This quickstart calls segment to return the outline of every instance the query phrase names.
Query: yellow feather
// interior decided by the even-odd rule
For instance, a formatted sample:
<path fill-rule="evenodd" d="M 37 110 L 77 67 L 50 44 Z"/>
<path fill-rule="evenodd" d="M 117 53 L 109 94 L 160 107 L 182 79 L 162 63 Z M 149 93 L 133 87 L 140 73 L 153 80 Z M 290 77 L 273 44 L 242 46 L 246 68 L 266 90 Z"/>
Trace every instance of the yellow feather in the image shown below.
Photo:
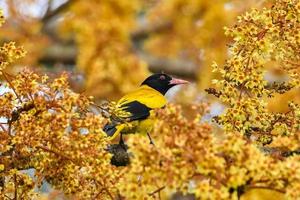
<path fill-rule="evenodd" d="M 149 108 L 153 109 L 157 108 L 161 108 L 165 106 L 167 102 L 166 98 L 159 92 L 149 86 L 143 85 L 136 90 L 127 94 L 118 101 L 116 106 L 120 108 L 123 105 L 132 102 L 137 101 L 145 105 Z M 153 127 L 154 120 L 154 114 L 153 110 L 150 111 L 150 115 L 147 119 L 141 120 L 137 120 L 120 124 L 116 126 L 116 132 L 109 138 L 112 140 L 118 136 L 121 132 L 125 134 L 134 134 L 136 133 L 141 134 L 145 134 L 150 133 Z"/>
<path fill-rule="evenodd" d="M 112 140 L 116 138 L 121 132 L 125 127 L 126 125 L 125 124 L 121 124 L 116 126 L 117 131 L 110 137 L 109 136 L 109 140 Z"/>
<path fill-rule="evenodd" d="M 120 105 L 128 103 L 130 102 L 137 101 L 145 105 L 150 108 L 160 108 L 166 105 L 167 101 L 166 99 L 161 93 L 150 87 L 145 85 L 143 85 L 136 90 L 127 94 L 118 101 L 117 105 L 122 106 Z"/>

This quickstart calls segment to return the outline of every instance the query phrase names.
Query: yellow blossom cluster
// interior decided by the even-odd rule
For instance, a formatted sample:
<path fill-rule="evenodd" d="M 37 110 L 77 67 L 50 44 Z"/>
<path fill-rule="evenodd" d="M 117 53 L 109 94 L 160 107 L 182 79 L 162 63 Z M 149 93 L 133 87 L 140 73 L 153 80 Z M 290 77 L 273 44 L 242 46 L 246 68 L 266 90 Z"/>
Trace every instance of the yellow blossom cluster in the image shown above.
<path fill-rule="evenodd" d="M 10 90 L 1 96 L 2 101 L 10 102 L 6 105 L 3 104 L 1 115 L 8 121 L 1 124 L 1 163 L 2 167 L 0 179 L 4 181 L 1 186 L 1 197 L 8 196 L 12 198 L 16 195 L 30 200 L 33 188 L 41 185 L 45 180 L 55 188 L 62 190 L 66 194 L 80 198 L 84 197 L 95 198 L 99 196 L 103 198 L 112 196 L 115 192 L 114 182 L 118 180 L 118 173 L 110 163 L 110 155 L 106 150 L 108 142 L 101 130 L 104 121 L 101 116 L 93 114 L 89 109 L 91 103 L 89 98 L 71 91 L 68 86 L 67 76 L 64 75 L 52 81 L 48 80 L 46 76 L 42 77 L 28 70 L 26 70 L 16 76 L 8 78 Z M 18 170 L 35 169 L 35 179 L 33 179 L 23 172 Z"/>
<path fill-rule="evenodd" d="M 8 65 L 12 63 L 16 60 L 21 58 L 25 56 L 26 53 L 22 47 L 16 47 L 14 42 L 10 42 L 8 43 L 4 43 L 3 46 L 0 47 L 0 71 L 4 70 Z M 0 8 L 0 27 L 1 27 L 5 20 L 4 19 L 3 12 Z"/>
<path fill-rule="evenodd" d="M 284 160 L 284 161 L 264 154 L 255 144 L 245 140 L 241 137 L 235 134 L 231 134 L 224 136 L 219 135 L 213 131 L 211 125 L 203 123 L 199 124 L 198 117 L 194 120 L 188 120 L 182 113 L 181 107 L 174 105 L 169 105 L 165 110 L 161 110 L 157 112 L 158 121 L 151 136 L 155 142 L 155 146 L 151 145 L 146 137 L 136 136 L 130 136 L 128 143 L 133 156 L 131 163 L 127 168 L 123 178 L 125 182 L 121 182 L 119 186 L 121 195 L 128 199 L 168 199 L 172 193 L 179 192 L 192 194 L 198 199 L 238 199 L 250 190 L 254 188 L 265 188 L 285 194 L 289 198 L 294 199 L 300 195 L 298 188 L 300 185 L 300 162 L 299 157 L 290 157 Z"/>
<path fill-rule="evenodd" d="M 5 25 L 2 28 L 0 32 L 0 39 L 1 43 L 4 41 L 13 41 L 17 43 L 22 45 L 30 55 L 23 58 L 20 63 L 28 65 L 32 67 L 37 65 L 39 60 L 45 52 L 45 47 L 48 43 L 49 46 L 49 39 L 44 33 L 42 22 L 38 20 L 40 19 L 30 17 L 25 14 L 28 6 L 29 7 L 34 4 L 38 4 L 38 0 L 3 0 L 2 6 L 5 5 L 6 6 L 7 16 Z M 10 68 L 9 71 L 14 71 L 18 68 L 16 65 L 14 69 Z M 2 21 L 4 20 L 3 16 L 0 20 L 0 26 Z M 23 8 L 26 8 L 24 13 Z"/>
<path fill-rule="evenodd" d="M 256 134 L 258 139 L 264 138 L 263 141 L 271 142 L 272 135 L 287 135 L 294 134 L 299 128 L 299 118 L 295 117 L 299 111 L 299 105 L 291 102 L 288 113 L 272 113 L 267 111 L 267 99 L 278 93 L 283 94 L 293 88 L 299 88 L 300 82 L 299 60 L 300 42 L 299 32 L 300 2 L 296 0 L 275 0 L 273 6 L 264 8 L 261 10 L 253 9 L 238 18 L 237 24 L 231 28 L 226 28 L 226 34 L 233 38 L 233 43 L 230 48 L 230 57 L 226 62 L 223 67 L 213 64 L 214 70 L 222 75 L 222 80 L 214 80 L 213 82 L 218 90 L 211 89 L 207 90 L 229 106 L 224 114 L 216 118 L 216 121 L 223 125 L 224 129 L 228 131 L 237 131 L 248 136 L 252 134 Z M 277 64 L 281 70 L 290 76 L 286 82 L 269 82 L 265 77 L 267 70 L 267 66 L 271 61 L 273 65 Z"/>
<path fill-rule="evenodd" d="M 0 125 L 0 199 L 38 199 L 40 194 L 35 190 L 45 182 L 50 183 L 52 188 L 62 191 L 68 197 L 83 199 L 113 199 L 117 193 L 116 183 L 120 177 L 120 171 L 110 164 L 111 156 L 107 150 L 108 142 L 102 130 L 104 119 L 101 115 L 94 114 L 91 110 L 91 99 L 83 95 L 75 93 L 69 87 L 67 74 L 62 74 L 59 78 L 51 79 L 46 75 L 40 76 L 26 68 L 14 76 L 3 69 L 25 54 L 21 48 L 15 47 L 14 43 L 9 43 L 0 48 L 1 60 L 2 65 L 1 72 L 4 82 L 0 97 L 0 116 L 1 120 Z M 28 170 L 33 171 L 35 175 L 31 175 Z"/>
<path fill-rule="evenodd" d="M 25 52 L 22 47 L 16 47 L 14 42 L 8 42 L 10 43 L 5 43 L 4 45 L 0 47 L 0 68 L 1 72 L 3 70 L 10 64 L 16 60 L 21 58 L 24 57 L 25 53 Z"/>
<path fill-rule="evenodd" d="M 47 180 L 54 188 L 62 190 L 67 195 L 74 196 L 79 198 L 88 197 L 92 199 L 97 198 L 111 198 L 116 190 L 114 182 L 118 180 L 118 173 L 110 163 L 111 155 L 106 151 L 107 145 L 107 140 L 101 130 L 104 121 L 102 117 L 93 113 L 89 110 L 91 102 L 89 98 L 73 92 L 69 87 L 66 74 L 51 81 L 47 76 L 40 76 L 27 69 L 13 76 L 3 70 L 15 60 L 24 55 L 24 50 L 17 48 L 13 43 L 9 43 L 0 48 L 2 66 L 1 73 L 6 82 L 4 91 L 0 97 L 0 116 L 2 120 L 0 124 L 0 195 L 1 199 L 33 199 L 39 195 L 33 190 Z M 25 171 L 29 169 L 34 169 L 34 179 Z"/>

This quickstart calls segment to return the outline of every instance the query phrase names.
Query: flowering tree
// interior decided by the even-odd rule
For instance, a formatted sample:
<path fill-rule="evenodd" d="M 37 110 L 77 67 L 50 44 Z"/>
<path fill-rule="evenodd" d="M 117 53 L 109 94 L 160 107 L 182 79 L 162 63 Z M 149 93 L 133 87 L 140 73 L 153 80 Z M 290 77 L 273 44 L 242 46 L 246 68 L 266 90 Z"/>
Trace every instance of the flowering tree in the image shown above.
<path fill-rule="evenodd" d="M 94 198 L 100 196 L 104 198 L 112 198 L 116 191 L 114 183 L 118 180 L 119 174 L 110 163 L 110 154 L 106 151 L 107 141 L 101 130 L 103 118 L 88 111 L 91 103 L 90 99 L 82 95 L 72 92 L 68 86 L 66 73 L 53 80 L 48 80 L 47 75 L 41 76 L 27 69 L 14 76 L 7 74 L 4 69 L 15 60 L 23 56 L 25 52 L 22 48 L 16 47 L 14 43 L 7 43 L 0 49 L 1 61 L 1 73 L 6 81 L 6 88 L 4 93 L 0 96 L 2 121 L 1 125 L 1 199 L 31 199 L 38 195 L 33 192 L 34 187 L 39 187 L 45 179 L 55 188 L 61 189 L 67 194 L 78 196 Z M 22 170 L 35 169 L 35 178 L 31 177 Z"/>
<path fill-rule="evenodd" d="M 107 121 L 106 116 L 95 112 L 93 99 L 82 94 L 74 93 L 68 83 L 68 75 L 65 73 L 55 79 L 26 68 L 14 76 L 6 71 L 15 61 L 25 56 L 25 50 L 12 42 L 4 43 L 0 50 L 0 72 L 4 81 L 0 98 L 0 193 L 1 199 L 39 199 L 41 194 L 37 190 L 43 182 L 47 182 L 55 189 L 61 192 L 65 198 L 82 199 L 167 199 L 175 193 L 187 194 L 194 199 L 234 199 L 247 198 L 247 194 L 254 189 L 264 189 L 280 198 L 297 199 L 300 195 L 300 159 L 299 155 L 300 107 L 296 102 L 288 102 L 288 110 L 284 113 L 270 112 L 267 107 L 268 100 L 277 93 L 285 93 L 291 90 L 299 90 L 300 81 L 299 62 L 300 33 L 299 32 L 300 4 L 299 0 L 276 0 L 270 6 L 260 10 L 254 9 L 239 17 L 235 26 L 226 29 L 226 34 L 232 37 L 233 41 L 229 48 L 230 54 L 224 65 L 213 64 L 214 70 L 219 73 L 220 79 L 212 81 L 216 87 L 207 89 L 208 93 L 214 95 L 228 107 L 224 113 L 214 118 L 218 125 L 203 120 L 210 107 L 205 103 L 196 103 L 190 106 L 188 114 L 180 105 L 170 104 L 164 109 L 156 110 L 156 119 L 152 135 L 155 145 L 151 145 L 146 137 L 131 134 L 127 138 L 127 148 L 121 148 L 108 139 L 101 129 Z M 104 66 L 102 62 L 113 62 L 111 58 L 123 52 L 129 60 L 135 63 L 135 59 L 123 44 L 111 44 L 104 38 L 98 38 L 99 49 L 105 42 L 112 47 L 110 53 L 101 50 L 101 56 L 91 66 Z M 270 63 L 279 67 L 288 77 L 285 82 L 269 82 L 264 78 Z M 79 34 L 77 41 L 87 49 L 79 59 L 83 67 L 88 67 L 88 61 L 94 53 L 93 49 L 89 51 L 86 38 Z M 122 41 L 129 33 L 112 26 L 105 29 L 116 33 L 115 37 Z M 95 16 L 111 16 L 111 6 L 107 1 L 104 5 L 106 12 L 95 13 Z M 86 10 L 79 10 L 75 3 L 74 12 L 78 14 L 85 14 Z M 136 10 L 134 5 L 124 3 L 124 7 Z M 77 24 L 71 20 L 71 27 L 81 26 L 79 19 Z M 155 41 L 151 41 L 148 48 L 152 49 Z M 0 25 L 5 21 L 0 13 Z M 33 176 L 28 173 L 29 168 L 35 172 Z M 125 16 L 131 19 L 131 15 L 123 11 Z M 83 28 L 81 34 L 90 34 Z M 104 28 L 99 21 L 99 30 Z M 117 23 L 122 27 L 129 25 Z M 113 19 L 119 22 L 118 18 Z"/>

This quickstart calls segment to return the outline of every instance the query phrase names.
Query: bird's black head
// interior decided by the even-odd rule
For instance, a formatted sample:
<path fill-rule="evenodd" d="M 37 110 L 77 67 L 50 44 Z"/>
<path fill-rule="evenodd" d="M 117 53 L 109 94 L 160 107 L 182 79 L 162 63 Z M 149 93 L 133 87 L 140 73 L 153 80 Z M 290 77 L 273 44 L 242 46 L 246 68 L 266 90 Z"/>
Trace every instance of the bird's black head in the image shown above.
<path fill-rule="evenodd" d="M 162 73 L 157 73 L 159 74 L 154 74 L 145 79 L 141 85 L 146 85 L 158 91 L 162 94 L 164 95 L 169 89 L 176 85 L 189 83 L 187 81 L 179 79 L 172 78 L 172 77 L 166 74 Z"/>

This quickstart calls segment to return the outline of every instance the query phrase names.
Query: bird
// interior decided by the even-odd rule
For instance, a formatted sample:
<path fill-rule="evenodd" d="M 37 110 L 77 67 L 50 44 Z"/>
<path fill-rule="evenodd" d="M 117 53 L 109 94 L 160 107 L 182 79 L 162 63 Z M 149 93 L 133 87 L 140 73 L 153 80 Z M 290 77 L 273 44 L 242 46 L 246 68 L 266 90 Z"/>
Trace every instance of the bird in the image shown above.
<path fill-rule="evenodd" d="M 116 103 L 115 107 L 118 112 L 116 112 L 115 116 L 111 118 L 109 122 L 104 126 L 103 130 L 111 140 L 115 139 L 119 134 L 120 136 L 119 144 L 124 144 L 123 134 L 136 133 L 146 134 L 150 140 L 150 144 L 154 144 L 150 135 L 153 126 L 154 120 L 153 118 L 154 114 L 154 109 L 164 108 L 167 103 L 165 95 L 169 89 L 177 85 L 190 83 L 188 81 L 176 78 L 174 78 L 167 74 L 163 73 L 157 73 L 151 75 L 145 79 L 137 89 L 129 93 L 124 96 Z"/>

